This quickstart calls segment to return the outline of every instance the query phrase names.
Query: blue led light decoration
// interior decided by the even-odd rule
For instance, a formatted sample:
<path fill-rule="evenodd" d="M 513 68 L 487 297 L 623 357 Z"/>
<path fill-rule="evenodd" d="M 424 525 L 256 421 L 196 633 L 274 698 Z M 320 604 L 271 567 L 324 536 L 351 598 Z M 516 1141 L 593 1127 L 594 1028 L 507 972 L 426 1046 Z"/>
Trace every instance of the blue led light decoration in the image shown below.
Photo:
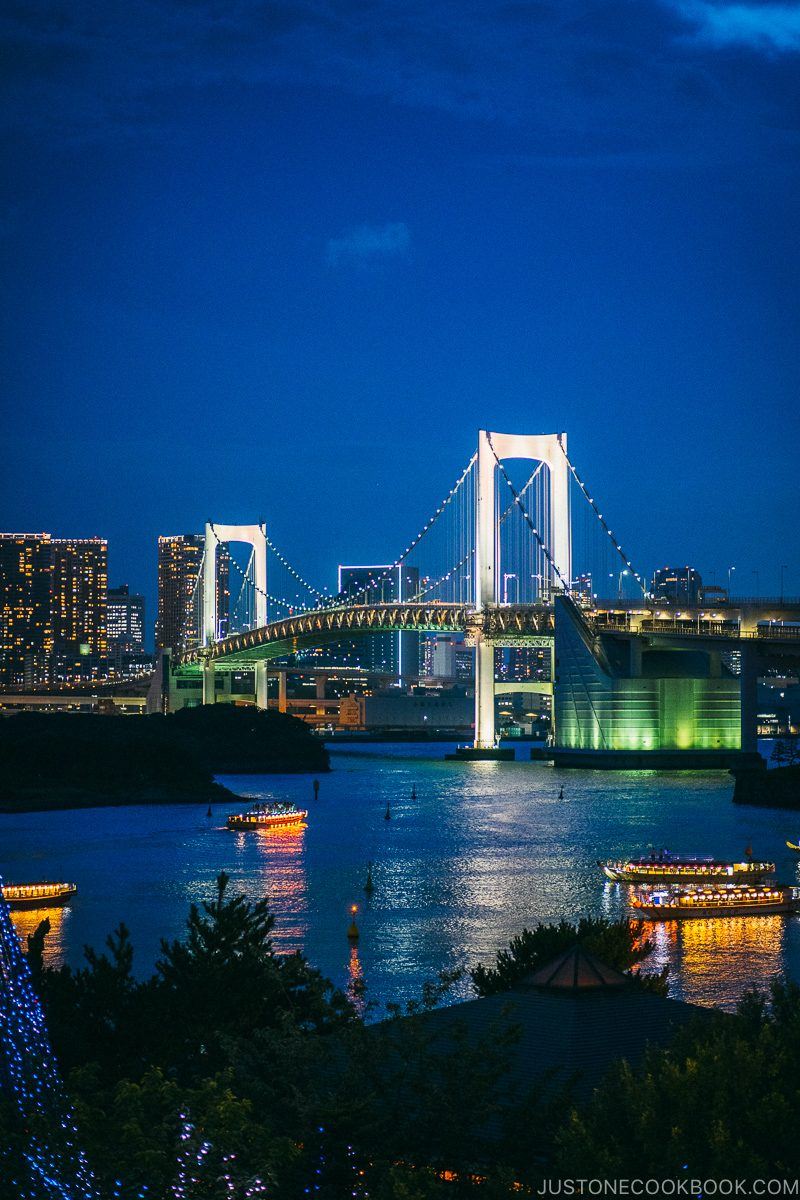
<path fill-rule="evenodd" d="M 77 1144 L 77 1134 L 49 1041 L 43 1010 L 33 988 L 30 971 L 11 920 L 8 906 L 0 890 L 0 1090 L 13 1124 L 20 1131 L 14 1148 L 0 1146 L 0 1194 L 13 1196 L 19 1200 L 97 1200 L 93 1177 Z"/>

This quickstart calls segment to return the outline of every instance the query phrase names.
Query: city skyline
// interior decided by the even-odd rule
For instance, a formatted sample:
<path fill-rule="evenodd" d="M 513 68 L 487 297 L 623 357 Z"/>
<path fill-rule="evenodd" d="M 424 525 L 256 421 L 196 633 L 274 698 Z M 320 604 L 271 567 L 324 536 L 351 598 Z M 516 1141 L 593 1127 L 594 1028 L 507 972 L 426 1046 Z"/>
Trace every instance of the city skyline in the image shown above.
<path fill-rule="evenodd" d="M 665 558 L 640 571 L 649 593 L 658 599 L 658 590 L 652 592 L 658 576 L 666 571 L 687 570 L 699 575 L 700 581 L 706 590 L 735 596 L 792 597 L 800 594 L 797 565 L 788 554 L 786 563 L 768 564 L 765 571 L 740 563 L 727 563 L 718 554 L 715 559 L 719 566 L 687 562 L 667 567 Z M 152 648 L 158 621 L 158 575 L 161 545 L 166 541 L 178 541 L 187 538 L 201 542 L 204 534 L 200 530 L 181 534 L 159 534 L 151 548 L 150 563 L 143 563 L 146 557 L 137 553 L 133 558 L 144 571 L 144 576 L 123 581 L 121 573 L 115 570 L 115 548 L 107 537 L 96 535 L 81 539 L 89 541 L 99 538 L 107 544 L 109 564 L 109 590 L 128 585 L 144 597 L 147 615 L 145 629 L 145 647 Z M 324 579 L 313 581 L 332 598 L 338 589 L 343 563 L 332 563 L 329 573 Z M 609 599 L 615 594 L 619 583 L 612 577 L 607 589 L 595 590 L 595 595 Z M 310 597 L 300 588 L 298 603 L 305 607 L 313 606 Z M 7 530 L 5 535 L 32 535 L 32 529 Z M 55 540 L 76 541 L 74 537 L 56 533 Z M 581 576 L 573 582 L 579 592 L 584 581 Z M 413 558 L 406 561 L 414 569 Z"/>

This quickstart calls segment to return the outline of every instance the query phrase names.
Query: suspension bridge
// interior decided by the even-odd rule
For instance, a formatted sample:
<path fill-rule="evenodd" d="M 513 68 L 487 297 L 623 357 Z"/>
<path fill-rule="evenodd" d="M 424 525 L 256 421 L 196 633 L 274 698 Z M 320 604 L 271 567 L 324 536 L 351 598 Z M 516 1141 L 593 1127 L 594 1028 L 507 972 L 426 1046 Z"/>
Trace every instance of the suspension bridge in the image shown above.
<path fill-rule="evenodd" d="M 697 751 L 717 754 L 751 747 L 743 728 L 755 700 L 743 696 L 768 644 L 794 654 L 800 606 L 768 603 L 660 612 L 648 595 L 646 585 L 569 455 L 566 434 L 518 435 L 479 431 L 477 449 L 419 531 L 389 565 L 361 572 L 361 583 L 332 593 L 311 583 L 271 539 L 265 526 L 207 523 L 203 556 L 187 605 L 180 646 L 174 648 L 165 693 L 174 707 L 181 689 L 195 689 L 206 703 L 214 702 L 219 671 L 248 672 L 252 677 L 252 698 L 261 708 L 267 705 L 268 663 L 308 650 L 387 633 L 460 634 L 475 653 L 474 754 L 489 758 L 495 751 L 495 653 L 498 648 L 527 646 L 550 649 L 556 745 L 576 752 Z M 235 544 L 246 547 L 247 561 L 231 557 L 231 600 L 223 629 L 216 572 L 219 552 Z"/>

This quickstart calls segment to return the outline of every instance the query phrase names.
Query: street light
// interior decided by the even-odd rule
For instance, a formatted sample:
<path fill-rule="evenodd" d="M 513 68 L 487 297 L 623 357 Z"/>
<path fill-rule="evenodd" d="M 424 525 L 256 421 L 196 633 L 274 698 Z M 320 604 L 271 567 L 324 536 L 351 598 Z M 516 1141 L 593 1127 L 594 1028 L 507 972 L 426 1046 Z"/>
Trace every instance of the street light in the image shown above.
<path fill-rule="evenodd" d="M 627 576 L 629 572 L 626 568 L 619 572 L 618 585 L 618 599 L 622 599 L 622 580 L 623 576 Z"/>
<path fill-rule="evenodd" d="M 731 592 L 732 574 L 736 569 L 735 565 L 728 568 L 728 598 L 730 601 Z"/>
<path fill-rule="evenodd" d="M 508 605 L 508 581 L 511 579 L 517 580 L 517 575 L 514 573 L 503 573 L 503 603 Z"/>

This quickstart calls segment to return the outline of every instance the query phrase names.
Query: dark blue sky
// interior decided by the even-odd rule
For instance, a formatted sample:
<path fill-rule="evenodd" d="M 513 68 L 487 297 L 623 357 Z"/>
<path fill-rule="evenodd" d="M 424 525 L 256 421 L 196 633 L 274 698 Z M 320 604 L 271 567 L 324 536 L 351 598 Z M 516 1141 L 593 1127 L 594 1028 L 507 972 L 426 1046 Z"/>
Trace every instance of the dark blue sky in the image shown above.
<path fill-rule="evenodd" d="M 490 2 L 401 0 L 120 4 L 6 3 L 0 23 L 3 69 L 0 258 L 2 262 L 3 527 L 109 537 L 112 581 L 126 580 L 153 596 L 156 535 L 200 529 L 209 514 L 221 522 L 266 518 L 274 539 L 308 576 L 332 585 L 338 561 L 391 560 L 470 457 L 478 427 L 530 432 L 567 429 L 573 457 L 640 570 L 675 559 L 722 578 L 735 563 L 740 590 L 778 592 L 780 564 L 787 564 L 786 589 L 799 593 L 798 535 L 800 196 L 800 9 L 794 4 L 684 0 Z"/>

